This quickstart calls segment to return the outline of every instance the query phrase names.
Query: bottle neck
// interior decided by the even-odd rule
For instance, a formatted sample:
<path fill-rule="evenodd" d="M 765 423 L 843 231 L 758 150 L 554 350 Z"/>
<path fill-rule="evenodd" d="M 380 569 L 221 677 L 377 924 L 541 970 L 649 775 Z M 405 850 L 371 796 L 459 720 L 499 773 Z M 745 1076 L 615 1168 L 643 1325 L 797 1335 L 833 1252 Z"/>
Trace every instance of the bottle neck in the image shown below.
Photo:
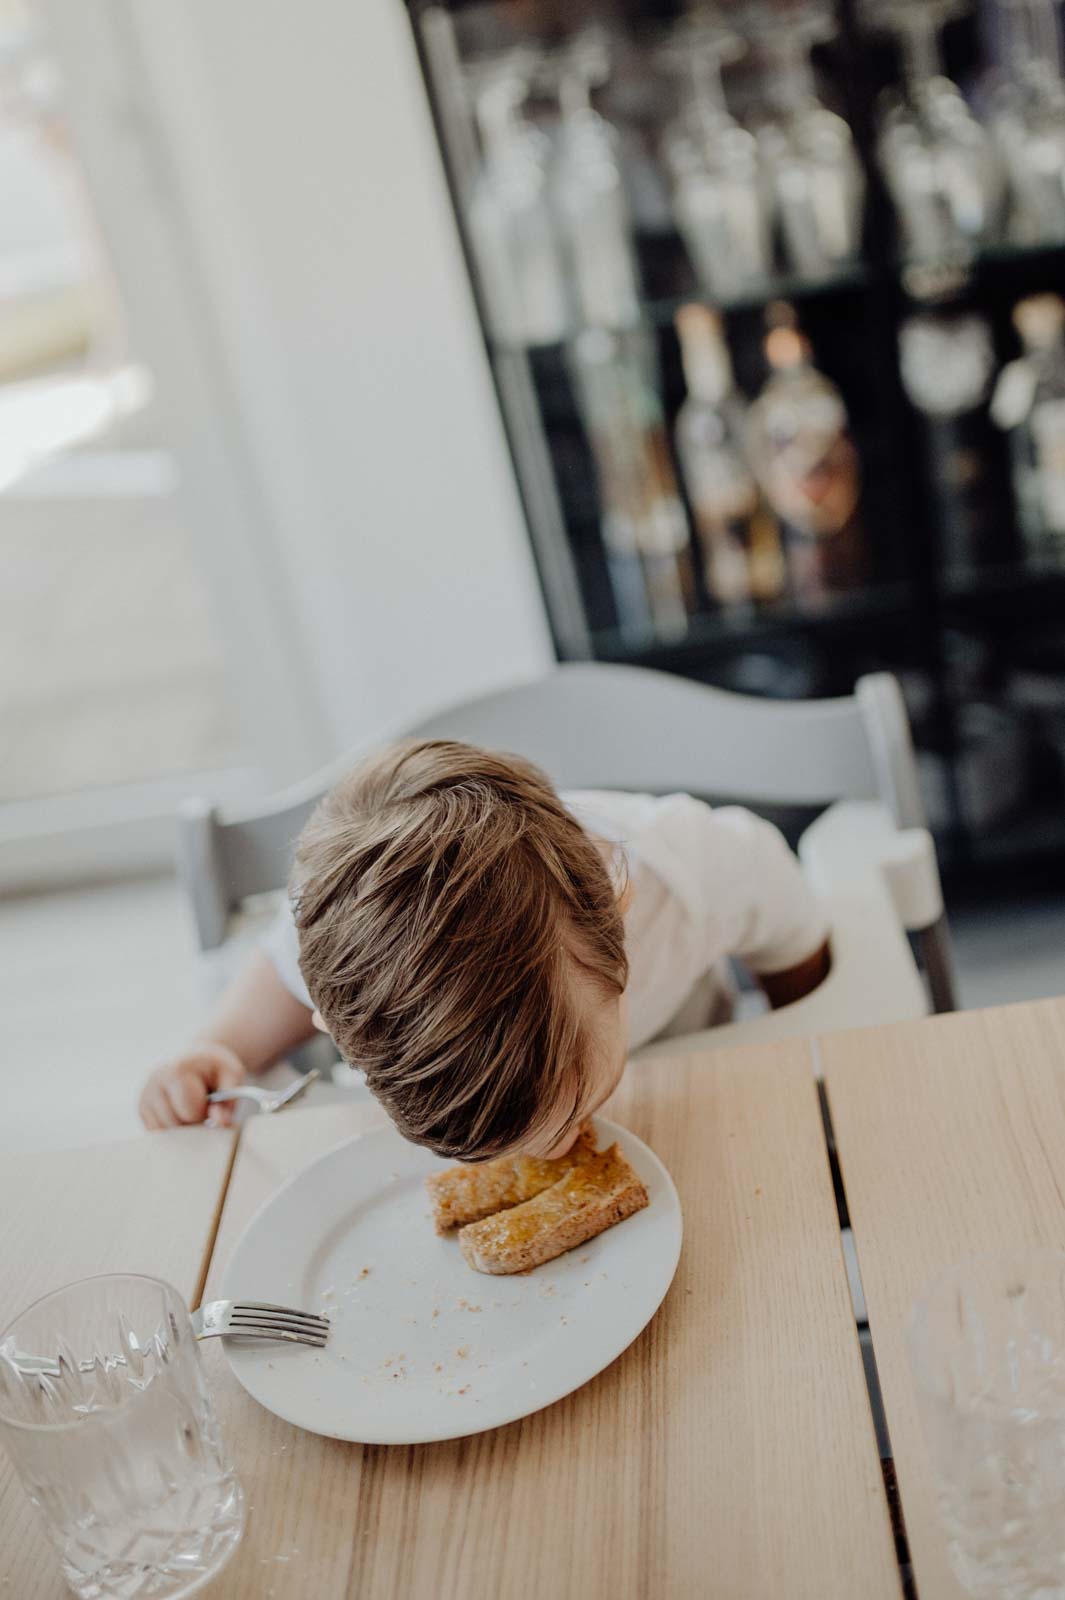
<path fill-rule="evenodd" d="M 681 337 L 681 357 L 688 393 L 694 399 L 714 405 L 720 405 L 734 389 L 734 380 L 729 353 L 721 337 L 709 332 Z"/>

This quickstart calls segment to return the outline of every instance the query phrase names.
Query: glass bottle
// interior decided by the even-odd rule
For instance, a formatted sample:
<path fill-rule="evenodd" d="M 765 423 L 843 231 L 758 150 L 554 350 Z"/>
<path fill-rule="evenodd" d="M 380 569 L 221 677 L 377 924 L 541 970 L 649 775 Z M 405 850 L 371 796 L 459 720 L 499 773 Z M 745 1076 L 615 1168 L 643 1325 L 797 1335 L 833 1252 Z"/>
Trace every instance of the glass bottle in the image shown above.
<path fill-rule="evenodd" d="M 676 417 L 675 432 L 677 451 L 687 488 L 701 551 L 705 586 L 710 597 L 723 605 L 740 605 L 754 599 L 773 599 L 783 587 L 783 563 L 778 530 L 764 503 L 745 451 L 746 404 L 734 385 L 732 366 L 720 318 L 707 307 L 694 302 L 680 308 L 675 318 L 688 394 Z"/>
<path fill-rule="evenodd" d="M 931 495 L 938 527 L 941 564 L 948 570 L 959 573 L 1010 559 L 1009 487 L 1002 440 L 991 424 L 988 401 L 995 361 L 990 327 L 983 317 L 971 312 L 939 311 L 916 314 L 904 320 L 899 329 L 900 371 L 906 394 L 925 419 L 924 440 Z"/>
<path fill-rule="evenodd" d="M 476 258 L 490 329 L 500 341 L 518 345 L 559 342 L 569 335 L 573 320 L 561 243 L 549 197 L 551 143 L 547 136 L 520 115 L 534 63 L 530 54 L 519 50 L 474 66 L 469 73 L 483 149 L 483 162 L 472 189 L 468 212 L 471 245 Z"/>
<path fill-rule="evenodd" d="M 1025 351 L 1020 361 L 1012 363 L 1001 374 L 993 405 L 995 420 L 1010 431 L 1011 452 L 1020 523 L 1028 552 L 1033 558 L 1065 559 L 1065 301 L 1056 294 L 1039 294 L 1018 302 L 1013 317 Z"/>
<path fill-rule="evenodd" d="M 812 364 L 810 343 L 795 324 L 793 313 L 778 308 L 772 315 L 787 318 L 771 328 L 765 342 L 765 356 L 772 371 L 751 410 L 749 426 L 751 458 L 768 503 L 780 521 L 791 587 L 798 598 L 811 601 L 860 583 L 864 568 L 864 545 L 859 521 L 860 473 L 858 454 L 849 435 L 847 410 L 837 387 Z"/>
<path fill-rule="evenodd" d="M 587 328 L 570 345 L 571 367 L 580 409 L 594 457 L 599 492 L 601 532 L 621 630 L 636 636 L 650 630 L 662 637 L 682 637 L 697 603 L 688 523 L 673 471 L 659 395 L 649 376 L 654 367 L 644 330 L 613 331 Z"/>

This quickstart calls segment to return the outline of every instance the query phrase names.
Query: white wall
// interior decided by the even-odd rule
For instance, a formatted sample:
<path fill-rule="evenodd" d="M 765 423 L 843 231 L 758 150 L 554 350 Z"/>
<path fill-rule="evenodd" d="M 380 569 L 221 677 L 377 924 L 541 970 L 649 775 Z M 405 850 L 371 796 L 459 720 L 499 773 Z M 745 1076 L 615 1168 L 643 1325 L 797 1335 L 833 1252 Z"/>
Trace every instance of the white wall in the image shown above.
<path fill-rule="evenodd" d="M 300 649 L 333 753 L 422 711 L 494 684 L 534 674 L 552 659 L 547 629 L 402 0 L 181 0 L 111 0 L 108 19 L 129 79 L 123 136 L 148 145 L 161 194 L 184 234 L 188 271 L 264 502 L 259 544 L 249 543 L 241 559 L 274 566 L 281 628 L 301 630 Z M 89 25 L 83 0 L 55 0 L 70 67 L 85 70 L 77 35 Z M 263 608 L 271 586 L 259 584 L 248 602 Z M 234 591 L 231 573 L 223 597 L 232 622 Z M 194 447 L 185 470 L 197 472 Z"/>

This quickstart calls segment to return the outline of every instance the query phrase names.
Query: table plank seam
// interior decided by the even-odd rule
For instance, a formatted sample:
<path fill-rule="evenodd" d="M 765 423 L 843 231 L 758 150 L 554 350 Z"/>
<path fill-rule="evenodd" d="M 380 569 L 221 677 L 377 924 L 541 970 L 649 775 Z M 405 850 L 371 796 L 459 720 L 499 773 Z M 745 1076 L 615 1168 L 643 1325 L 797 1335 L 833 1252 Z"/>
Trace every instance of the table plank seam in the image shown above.
<path fill-rule="evenodd" d="M 868 1361 L 861 1346 L 857 1309 L 848 1279 L 852 1310 L 855 1315 L 855 1333 L 859 1341 L 859 1352 L 874 1433 L 879 1409 L 890 1455 L 880 1463 L 895 1549 L 903 1600 L 919 1600 L 902 1505 L 895 1483 L 894 1455 L 872 1332 L 869 1327 Z M 844 1178 L 833 1124 L 827 1085 L 824 1079 L 819 1038 L 813 1037 L 810 1042 L 816 1074 L 818 1099 L 841 1235 L 844 1227 L 849 1226 L 849 1209 Z M 861 1279 L 859 1255 L 858 1274 Z"/>
<path fill-rule="evenodd" d="M 190 1303 L 190 1310 L 195 1310 L 200 1306 L 211 1267 L 226 1200 L 233 1175 L 238 1151 L 243 1135 L 243 1126 L 239 1123 L 234 1130 L 227 1164 L 206 1239 L 198 1277 Z"/>

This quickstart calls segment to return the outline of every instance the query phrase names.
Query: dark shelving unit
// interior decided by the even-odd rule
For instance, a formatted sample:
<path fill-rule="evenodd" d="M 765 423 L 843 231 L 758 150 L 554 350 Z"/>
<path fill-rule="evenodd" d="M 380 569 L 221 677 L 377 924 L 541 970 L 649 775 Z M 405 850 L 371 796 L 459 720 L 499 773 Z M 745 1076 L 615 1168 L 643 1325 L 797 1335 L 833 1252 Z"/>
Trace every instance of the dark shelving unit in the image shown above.
<path fill-rule="evenodd" d="M 969 263 L 917 279 L 900 261 L 893 220 L 874 155 L 876 96 L 898 76 L 897 51 L 859 26 L 855 0 L 838 0 L 838 36 L 814 55 L 825 97 L 848 119 L 866 170 L 868 189 L 862 261 L 817 283 L 780 276 L 722 304 L 703 294 L 677 233 L 662 227 L 637 232 L 643 291 L 642 318 L 655 343 L 669 430 L 685 394 L 672 318 L 684 300 L 705 299 L 723 314 L 739 387 L 753 396 L 766 375 L 761 349 L 765 305 L 781 298 L 795 305 L 818 364 L 844 394 L 863 468 L 862 516 L 872 563 L 865 585 L 815 606 L 783 601 L 729 610 L 705 602 L 681 637 L 620 627 L 601 543 L 595 470 L 562 346 L 505 347 L 489 334 L 462 211 L 475 153 L 456 109 L 458 63 L 468 50 L 500 48 L 530 36 L 549 44 L 593 20 L 621 28 L 636 41 L 635 57 L 678 8 L 634 0 L 475 4 L 460 0 L 408 0 L 408 9 L 467 259 L 558 657 L 640 663 L 745 691 L 801 696 L 846 692 L 861 673 L 885 667 L 900 674 L 917 740 L 939 800 L 932 813 L 946 872 L 994 884 L 1013 873 L 1056 871 L 1065 854 L 1065 751 L 1065 566 L 1024 561 L 1003 438 L 990 477 L 1004 486 L 995 560 L 959 570 L 946 551 L 930 474 L 932 446 L 926 420 L 906 397 L 899 371 L 898 327 L 913 312 L 944 307 L 977 310 L 988 322 L 1000 364 L 1018 354 L 1010 314 L 1017 299 L 1043 290 L 1065 291 L 1065 246 L 987 248 Z M 1018 794 L 1003 794 L 1000 813 L 976 818 L 966 800 L 986 758 L 993 770 L 994 727 L 1012 740 L 1014 723 L 1030 749 Z M 964 84 L 979 75 L 982 57 L 977 19 L 952 22 L 942 36 L 948 71 Z M 603 92 L 603 111 L 622 123 L 609 86 Z M 638 68 L 629 60 L 622 75 L 630 88 Z"/>

